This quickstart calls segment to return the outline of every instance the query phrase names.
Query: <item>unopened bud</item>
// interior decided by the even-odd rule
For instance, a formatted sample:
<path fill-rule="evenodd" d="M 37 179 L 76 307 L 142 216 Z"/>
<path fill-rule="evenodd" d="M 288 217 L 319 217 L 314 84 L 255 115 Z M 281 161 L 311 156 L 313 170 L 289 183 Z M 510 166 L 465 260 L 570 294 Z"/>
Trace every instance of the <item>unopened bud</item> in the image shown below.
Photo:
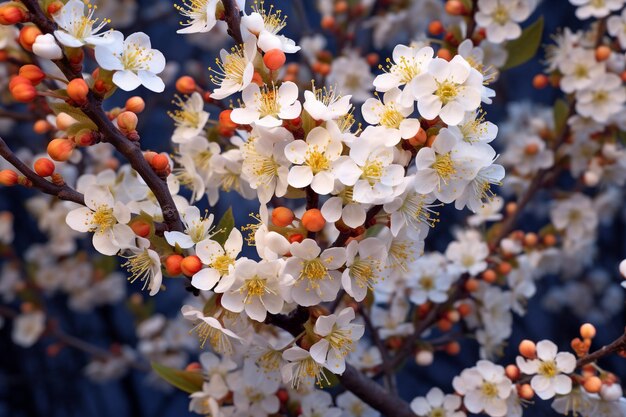
<path fill-rule="evenodd" d="M 36 65 L 28 64 L 22 66 L 19 70 L 19 75 L 27 79 L 34 85 L 38 85 L 46 77 L 45 73 Z"/>
<path fill-rule="evenodd" d="M 126 102 L 125 107 L 127 111 L 130 111 L 137 114 L 142 112 L 145 108 L 145 102 L 141 97 L 136 96 L 129 98 Z"/>
<path fill-rule="evenodd" d="M 13 25 L 18 23 L 22 23 L 26 21 L 28 16 L 26 11 L 22 8 L 13 3 L 9 3 L 0 5 L 0 25 Z"/>
<path fill-rule="evenodd" d="M 191 94 L 196 91 L 196 82 L 192 77 L 188 76 L 181 76 L 176 82 L 176 90 L 182 94 Z"/>
<path fill-rule="evenodd" d="M 89 87 L 83 78 L 76 78 L 69 82 L 67 86 L 67 93 L 70 98 L 75 102 L 80 105 L 81 105 L 87 102 L 87 98 L 89 91 Z"/>
<path fill-rule="evenodd" d="M 45 158 L 40 158 L 35 161 L 34 165 L 34 169 L 37 174 L 42 177 L 46 177 L 50 176 L 54 173 L 55 167 L 54 163 L 50 159 L 43 157 Z"/>
<path fill-rule="evenodd" d="M 88 129 L 81 129 L 73 138 L 75 144 L 82 147 L 85 147 L 93 145 L 96 143 L 96 136 L 92 130 Z"/>
<path fill-rule="evenodd" d="M 11 170 L 7 169 L 0 171 L 0 184 L 6 186 L 13 186 L 17 184 L 18 182 L 18 174 L 15 172 Z"/>
<path fill-rule="evenodd" d="M 68 139 L 62 138 L 53 139 L 48 145 L 47 151 L 51 158 L 56 161 L 63 162 L 67 161 L 70 157 L 75 147 L 74 142 Z"/>
<path fill-rule="evenodd" d="M 21 46 L 28 51 L 31 52 L 34 50 L 32 48 L 38 36 L 42 34 L 41 30 L 37 27 L 33 25 L 26 25 L 21 29 L 18 40 Z"/>
<path fill-rule="evenodd" d="M 136 128 L 138 123 L 138 118 L 136 114 L 130 111 L 126 111 L 121 113 L 117 116 L 117 125 L 121 132 L 127 135 L 130 133 L 136 132 Z"/>
<path fill-rule="evenodd" d="M 37 91 L 33 85 L 29 82 L 30 83 L 20 83 L 14 86 L 10 91 L 12 96 L 15 100 L 19 102 L 24 103 L 32 102 L 37 96 Z"/>

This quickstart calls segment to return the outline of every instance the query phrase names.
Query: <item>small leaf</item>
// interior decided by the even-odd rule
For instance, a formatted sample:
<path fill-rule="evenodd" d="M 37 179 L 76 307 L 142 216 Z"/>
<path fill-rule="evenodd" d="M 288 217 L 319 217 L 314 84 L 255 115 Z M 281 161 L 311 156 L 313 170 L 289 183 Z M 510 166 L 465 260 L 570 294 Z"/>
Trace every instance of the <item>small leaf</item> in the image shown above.
<path fill-rule="evenodd" d="M 555 103 L 553 112 L 555 131 L 557 137 L 561 135 L 565 128 L 569 117 L 569 106 L 565 100 L 559 99 Z"/>
<path fill-rule="evenodd" d="M 525 63 L 535 56 L 539 47 L 542 38 L 544 23 L 544 19 L 543 16 L 532 24 L 524 29 L 521 36 L 517 39 L 511 41 L 506 44 L 506 49 L 508 53 L 508 58 L 502 70 L 506 70 L 516 67 Z"/>
<path fill-rule="evenodd" d="M 316 122 L 310 115 L 307 111 L 303 111 L 301 116 L 302 122 L 302 126 L 306 137 L 311 130 L 317 126 Z"/>
<path fill-rule="evenodd" d="M 175 387 L 190 394 L 202 390 L 203 380 L 203 375 L 199 372 L 186 371 L 172 368 L 161 365 L 155 362 L 151 362 L 152 369 L 162 378 Z"/>
<path fill-rule="evenodd" d="M 227 239 L 235 224 L 233 215 L 232 211 L 232 207 L 230 207 L 223 216 L 216 227 L 217 233 L 211 238 L 223 246 Z"/>

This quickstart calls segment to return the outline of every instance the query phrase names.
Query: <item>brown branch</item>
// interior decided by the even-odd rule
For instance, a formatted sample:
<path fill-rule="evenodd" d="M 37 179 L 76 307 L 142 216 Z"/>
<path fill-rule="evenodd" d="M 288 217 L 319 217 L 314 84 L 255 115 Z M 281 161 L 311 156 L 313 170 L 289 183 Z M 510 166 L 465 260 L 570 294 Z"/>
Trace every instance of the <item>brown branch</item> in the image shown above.
<path fill-rule="evenodd" d="M 478 0 L 472 0 L 472 8 L 466 30 L 466 34 L 465 38 L 467 39 L 471 39 L 473 35 L 477 25 L 475 17 L 476 13 L 478 9 Z"/>
<path fill-rule="evenodd" d="M 224 20 L 227 23 L 228 27 L 227 33 L 234 39 L 237 44 L 244 44 L 241 32 L 241 21 L 240 10 L 236 3 L 236 0 L 222 0 L 222 3 L 224 6 L 225 13 Z"/>
<path fill-rule="evenodd" d="M 623 335 L 611 343 L 599 349 L 592 353 L 586 355 L 578 359 L 577 363 L 577 367 L 582 367 L 587 364 L 595 362 L 600 359 L 610 354 L 619 352 L 626 351 L 626 328 Z"/>
<path fill-rule="evenodd" d="M 77 191 L 66 185 L 59 186 L 41 177 L 31 169 L 12 152 L 4 140 L 0 136 L 0 156 L 1 156 L 10 163 L 22 174 L 38 189 L 44 193 L 55 196 L 62 200 L 71 201 L 83 205 L 85 204 L 83 195 Z"/>
<path fill-rule="evenodd" d="M 105 141 L 112 144 L 129 162 L 135 171 L 141 176 L 153 193 L 160 205 L 165 223 L 169 230 L 183 231 L 183 229 L 179 214 L 165 181 L 159 177 L 145 160 L 143 153 L 137 143 L 129 140 L 114 126 L 102 108 L 102 99 L 96 96 L 90 91 L 88 95 L 88 102 L 79 108 L 96 124 Z M 41 9 L 37 0 L 22 0 L 29 11 L 31 20 L 45 33 L 53 33 L 56 28 L 55 24 L 47 18 Z M 71 65 L 66 56 L 54 62 L 69 80 L 82 77 L 81 71 Z"/>

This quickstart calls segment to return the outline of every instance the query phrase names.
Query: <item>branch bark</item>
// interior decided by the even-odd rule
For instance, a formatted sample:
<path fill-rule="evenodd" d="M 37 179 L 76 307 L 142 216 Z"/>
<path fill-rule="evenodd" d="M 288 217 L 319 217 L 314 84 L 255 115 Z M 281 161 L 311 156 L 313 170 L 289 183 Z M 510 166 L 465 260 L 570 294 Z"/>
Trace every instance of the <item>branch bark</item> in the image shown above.
<path fill-rule="evenodd" d="M 596 362 L 598 360 L 613 353 L 618 353 L 626 350 L 626 328 L 623 335 L 611 343 L 593 352 L 578 359 L 577 363 L 577 367 L 582 367 L 590 363 Z"/>
<path fill-rule="evenodd" d="M 4 140 L 0 136 L 0 156 L 1 156 L 10 163 L 21 173 L 32 182 L 33 186 L 40 190 L 43 193 L 58 197 L 60 199 L 77 203 L 83 205 L 85 204 L 83 195 L 77 191 L 66 185 L 60 186 L 53 183 L 41 177 L 32 170 L 13 153 Z"/>
<path fill-rule="evenodd" d="M 237 44 L 244 44 L 241 32 L 241 21 L 240 10 L 236 3 L 236 0 L 222 0 L 222 4 L 224 5 L 225 13 L 224 19 L 228 26 L 228 30 L 227 33 L 234 39 Z"/>

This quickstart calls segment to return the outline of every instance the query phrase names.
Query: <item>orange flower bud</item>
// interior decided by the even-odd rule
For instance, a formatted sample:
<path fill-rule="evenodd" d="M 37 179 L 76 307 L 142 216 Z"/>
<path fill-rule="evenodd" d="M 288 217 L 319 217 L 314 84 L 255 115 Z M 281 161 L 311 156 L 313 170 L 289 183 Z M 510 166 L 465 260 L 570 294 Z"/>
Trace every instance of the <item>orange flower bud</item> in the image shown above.
<path fill-rule="evenodd" d="M 181 264 L 183 259 L 182 255 L 174 254 L 167 257 L 165 261 L 165 267 L 166 271 L 169 276 L 176 276 L 182 274 Z"/>
<path fill-rule="evenodd" d="M 298 233 L 294 234 L 293 234 L 288 237 L 288 241 L 291 243 L 297 242 L 301 242 L 304 240 L 304 236 L 302 234 Z"/>
<path fill-rule="evenodd" d="M 202 269 L 202 263 L 199 257 L 193 255 L 185 257 L 181 262 L 180 265 L 182 271 L 184 275 L 188 276 L 192 276 L 196 273 Z"/>
<path fill-rule="evenodd" d="M 415 147 L 419 146 L 423 146 L 427 141 L 428 137 L 426 131 L 422 128 L 420 127 L 416 135 L 408 140 L 411 145 Z"/>
<path fill-rule="evenodd" d="M 506 366 L 505 371 L 507 377 L 513 381 L 514 381 L 518 379 L 520 375 L 520 371 L 518 367 L 513 364 L 509 364 L 511 365 Z"/>
<path fill-rule="evenodd" d="M 176 90 L 182 94 L 191 94 L 196 91 L 196 82 L 192 77 L 188 76 L 181 76 L 176 82 Z"/>
<path fill-rule="evenodd" d="M 479 286 L 479 282 L 477 279 L 471 278 L 466 281 L 465 286 L 466 291 L 470 292 L 474 292 L 478 290 Z"/>
<path fill-rule="evenodd" d="M 293 221 L 295 216 L 293 212 L 289 208 L 283 207 L 276 207 L 272 212 L 272 223 L 277 226 L 281 227 L 285 227 L 290 225 Z"/>
<path fill-rule="evenodd" d="M 531 156 L 536 155 L 539 151 L 539 145 L 536 143 L 529 143 L 525 148 L 524 150 L 527 155 Z"/>
<path fill-rule="evenodd" d="M 47 10 L 48 14 L 51 15 L 55 14 L 57 12 L 63 7 L 63 3 L 59 1 L 54 1 L 48 5 Z"/>
<path fill-rule="evenodd" d="M 451 342 L 447 344 L 446 343 L 445 349 L 446 353 L 452 356 L 455 356 L 459 354 L 461 350 L 461 345 L 457 342 Z"/>
<path fill-rule="evenodd" d="M 262 77 L 259 73 L 255 71 L 253 75 L 252 82 L 260 86 L 263 86 L 264 84 L 263 78 Z"/>
<path fill-rule="evenodd" d="M 438 36 L 442 34 L 444 30 L 443 24 L 439 20 L 435 20 L 430 23 L 428 27 L 428 32 L 434 36 Z"/>
<path fill-rule="evenodd" d="M 33 85 L 29 82 L 30 83 L 20 83 L 14 86 L 10 91 L 12 96 L 16 101 L 24 103 L 32 102 L 37 96 L 37 91 Z"/>
<path fill-rule="evenodd" d="M 233 130 L 237 128 L 238 125 L 232 121 L 231 117 L 232 111 L 231 109 L 226 109 L 228 110 L 223 110 L 219 115 L 219 124 L 225 128 Z"/>
<path fill-rule="evenodd" d="M 12 186 L 17 184 L 18 182 L 18 174 L 15 172 L 11 170 L 7 169 L 0 171 L 0 184 L 6 186 Z"/>
<path fill-rule="evenodd" d="M 596 327 L 589 323 L 584 323 L 580 328 L 580 332 L 581 336 L 585 339 L 592 339 L 595 337 L 596 333 Z"/>
<path fill-rule="evenodd" d="M 366 56 L 366 60 L 370 66 L 375 66 L 379 63 L 380 59 L 379 55 L 376 53 L 372 53 L 374 52 L 370 53 Z"/>
<path fill-rule="evenodd" d="M 62 138 L 58 138 L 51 140 L 47 147 L 47 151 L 51 158 L 56 161 L 62 162 L 67 161 L 70 157 L 75 147 L 74 142 L 68 139 Z"/>
<path fill-rule="evenodd" d="M 42 34 L 40 29 L 33 25 L 27 25 L 22 28 L 20 32 L 18 40 L 21 46 L 28 51 L 32 53 L 32 46 L 38 36 Z"/>
<path fill-rule="evenodd" d="M 84 147 L 93 145 L 96 142 L 94 132 L 89 129 L 81 129 L 73 138 L 74 142 L 76 145 Z"/>
<path fill-rule="evenodd" d="M 67 94 L 72 100 L 78 104 L 83 104 L 87 102 L 87 96 L 89 92 L 89 87 L 84 80 L 85 79 L 77 78 L 69 82 L 67 86 Z"/>
<path fill-rule="evenodd" d="M 33 131 L 38 134 L 44 134 L 48 132 L 52 129 L 52 126 L 45 120 L 37 120 L 33 125 Z"/>
<path fill-rule="evenodd" d="M 335 20 L 333 16 L 329 15 L 322 17 L 321 23 L 321 27 L 326 30 L 330 30 L 334 28 L 335 24 Z"/>
<path fill-rule="evenodd" d="M 524 384 L 518 388 L 518 394 L 522 399 L 530 401 L 534 396 L 534 391 L 529 384 Z"/>
<path fill-rule="evenodd" d="M 128 133 L 135 132 L 138 122 L 138 118 L 135 113 L 128 111 L 120 113 L 117 117 L 117 123 L 120 130 L 124 133 Z"/>
<path fill-rule="evenodd" d="M 348 3 L 344 0 L 342 0 L 337 2 L 336 1 L 334 9 L 335 13 L 339 14 L 344 13 L 348 11 L 349 7 Z"/>
<path fill-rule="evenodd" d="M 148 164 L 151 164 L 151 162 L 154 156 L 158 154 L 157 153 L 152 151 L 148 151 L 144 152 L 144 158 Z"/>
<path fill-rule="evenodd" d="M 590 393 L 599 393 L 602 387 L 602 382 L 600 378 L 596 376 L 591 376 L 586 379 L 583 384 L 586 391 Z"/>
<path fill-rule="evenodd" d="M 263 57 L 264 62 L 266 67 L 271 70 L 277 70 L 281 68 L 285 64 L 286 60 L 286 55 L 281 49 L 275 48 L 267 51 Z"/>
<path fill-rule="evenodd" d="M 202 367 L 199 362 L 191 362 L 186 366 L 185 371 L 194 372 L 199 371 L 203 368 Z"/>
<path fill-rule="evenodd" d="M 465 12 L 465 8 L 460 0 L 448 0 L 446 3 L 445 8 L 446 12 L 451 15 L 456 16 L 463 14 Z"/>
<path fill-rule="evenodd" d="M 169 159 L 166 154 L 162 153 L 160 154 L 154 155 L 151 159 L 150 164 L 155 171 L 162 171 L 168 168 L 170 163 Z"/>
<path fill-rule="evenodd" d="M 547 76 L 543 74 L 536 74 L 532 81 L 532 84 L 535 89 L 543 89 L 547 87 L 549 83 L 549 80 Z"/>
<path fill-rule="evenodd" d="M 529 359 L 534 359 L 536 354 L 536 347 L 535 343 L 529 340 L 526 339 L 519 343 L 519 351 L 521 355 Z"/>
<path fill-rule="evenodd" d="M 19 75 L 27 79 L 34 85 L 38 85 L 46 76 L 45 73 L 36 65 L 28 64 L 22 66 L 19 70 Z"/>
<path fill-rule="evenodd" d="M 0 25 L 12 25 L 25 22 L 27 19 L 27 12 L 23 9 L 19 7 L 14 4 L 4 4 L 0 6 Z"/>
<path fill-rule="evenodd" d="M 144 220 L 139 219 L 131 222 L 130 225 L 131 228 L 136 235 L 142 237 L 146 237 L 150 234 L 151 228 L 150 224 Z"/>
<path fill-rule="evenodd" d="M 470 305 L 466 303 L 463 303 L 458 305 L 457 309 L 459 313 L 462 317 L 465 317 L 471 314 L 472 310 Z"/>
<path fill-rule="evenodd" d="M 37 174 L 42 177 L 46 177 L 50 176 L 54 173 L 55 169 L 55 164 L 49 159 L 44 157 L 36 160 L 34 164 L 34 169 Z"/>
<path fill-rule="evenodd" d="M 17 85 L 22 84 L 32 85 L 31 81 L 25 77 L 18 75 L 13 77 L 12 77 L 9 83 L 9 89 L 11 90 L 17 86 Z"/>
<path fill-rule="evenodd" d="M 129 98 L 126 102 L 125 106 L 126 110 L 130 111 L 137 114 L 137 113 L 141 113 L 145 108 L 145 102 L 142 98 L 138 96 L 134 96 L 134 97 Z"/>
<path fill-rule="evenodd" d="M 446 48 L 440 48 L 437 53 L 437 57 L 438 57 L 447 61 L 450 61 L 452 58 L 452 54 L 450 50 Z"/>
<path fill-rule="evenodd" d="M 497 277 L 497 275 L 495 271 L 491 269 L 488 269 L 484 271 L 481 276 L 483 280 L 489 283 L 493 283 L 496 281 Z"/>
<path fill-rule="evenodd" d="M 595 53 L 596 60 L 600 62 L 605 61 L 609 59 L 612 53 L 611 48 L 605 45 L 601 45 L 596 48 Z"/>
<path fill-rule="evenodd" d="M 306 211 L 303 215 L 301 221 L 302 225 L 310 232 L 319 232 L 325 227 L 326 221 L 323 216 L 320 210 L 314 208 Z"/>

